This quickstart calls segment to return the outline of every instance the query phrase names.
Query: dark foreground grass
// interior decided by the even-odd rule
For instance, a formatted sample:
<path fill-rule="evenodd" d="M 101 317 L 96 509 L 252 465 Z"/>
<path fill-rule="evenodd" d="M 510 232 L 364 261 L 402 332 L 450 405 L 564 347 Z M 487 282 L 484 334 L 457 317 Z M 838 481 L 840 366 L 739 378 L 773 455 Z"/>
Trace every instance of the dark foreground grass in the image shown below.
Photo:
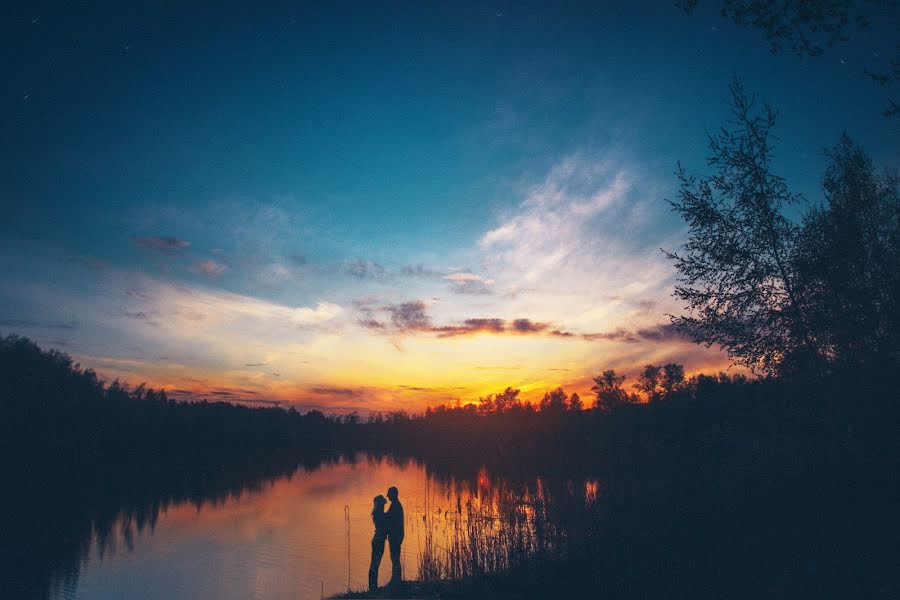
<path fill-rule="evenodd" d="M 530 560 L 509 571 L 488 573 L 458 579 L 405 581 L 396 587 L 386 586 L 372 592 L 360 590 L 334 596 L 334 598 L 383 598 L 406 599 L 421 598 L 442 599 L 483 598 L 518 599 L 531 598 L 573 598 L 584 597 L 585 591 L 593 586 L 584 578 L 589 575 L 573 573 L 563 560 L 546 558 Z"/>

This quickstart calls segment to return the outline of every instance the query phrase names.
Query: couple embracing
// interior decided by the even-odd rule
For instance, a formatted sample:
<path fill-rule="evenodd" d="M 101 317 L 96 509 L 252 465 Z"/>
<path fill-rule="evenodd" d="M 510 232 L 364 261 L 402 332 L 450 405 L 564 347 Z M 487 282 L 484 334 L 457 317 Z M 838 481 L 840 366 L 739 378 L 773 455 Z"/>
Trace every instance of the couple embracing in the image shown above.
<path fill-rule="evenodd" d="M 398 497 L 398 488 L 391 486 L 387 492 L 387 500 L 381 495 L 375 496 L 372 514 L 375 530 L 372 542 L 372 554 L 369 572 L 369 590 L 377 589 L 378 571 L 384 551 L 385 541 L 388 542 L 390 557 L 392 565 L 392 574 L 390 583 L 392 586 L 400 583 L 401 579 L 400 549 L 404 535 L 404 519 L 403 508 Z M 385 512 L 385 506 L 390 499 L 390 507 Z"/>

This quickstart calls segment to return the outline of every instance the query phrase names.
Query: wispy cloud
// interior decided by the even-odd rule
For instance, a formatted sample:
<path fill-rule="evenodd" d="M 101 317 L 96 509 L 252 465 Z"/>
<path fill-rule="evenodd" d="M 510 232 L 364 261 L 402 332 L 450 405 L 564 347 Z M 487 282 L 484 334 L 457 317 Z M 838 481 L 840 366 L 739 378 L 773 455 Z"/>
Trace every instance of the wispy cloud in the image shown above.
<path fill-rule="evenodd" d="M 423 283 L 432 282 L 444 282 L 447 286 L 446 290 L 454 294 L 480 296 L 492 294 L 493 280 L 484 278 L 468 269 L 456 267 L 445 268 L 420 264 L 394 265 L 385 265 L 372 260 L 365 260 L 361 258 L 355 258 L 350 260 L 343 261 L 340 266 L 340 271 L 357 280 L 368 280 L 390 285 L 395 285 L 405 280 L 417 280 Z"/>
<path fill-rule="evenodd" d="M 318 386 L 320 387 L 315 387 L 309 388 L 309 392 L 319 395 L 355 396 L 360 394 L 360 390 L 342 387 Z"/>
<path fill-rule="evenodd" d="M 174 254 L 190 246 L 191 242 L 170 236 L 150 236 L 134 238 L 133 241 L 136 246 L 149 250 L 169 254 Z"/>
<path fill-rule="evenodd" d="M 132 222 L 142 230 L 174 229 L 184 233 L 194 242 L 191 247 L 198 247 L 215 255 L 214 263 L 227 266 L 229 271 L 236 274 L 235 278 L 254 286 L 277 287 L 290 284 L 315 267 L 309 265 L 300 243 L 315 239 L 307 219 L 308 214 L 301 203 L 288 196 L 261 201 L 251 198 L 225 198 L 202 204 L 168 205 L 164 204 L 142 206 Z M 172 255 L 185 247 L 179 248 L 178 243 L 184 241 L 168 236 L 139 237 L 140 245 Z M 211 264 L 204 270 L 195 264 L 194 268 L 206 275 L 216 275 L 218 270 Z"/>
<path fill-rule="evenodd" d="M 356 279 L 383 279 L 390 275 L 388 270 L 382 265 L 377 262 L 355 258 L 355 259 L 344 261 L 341 266 L 342 272 Z"/>
<path fill-rule="evenodd" d="M 328 302 L 320 302 L 314 307 L 297 307 L 280 304 L 244 295 L 209 289 L 162 284 L 157 286 L 150 294 L 150 302 L 156 310 L 168 323 L 174 319 L 181 322 L 177 326 L 197 327 L 200 322 L 202 327 L 209 328 L 226 323 L 235 325 L 242 321 L 250 325 L 255 325 L 261 329 L 266 325 L 304 327 L 320 324 L 335 318 L 343 311 L 341 306 Z"/>
<path fill-rule="evenodd" d="M 400 272 L 401 276 L 411 278 L 416 278 L 430 280 L 437 280 L 442 278 L 446 275 L 446 271 L 432 267 L 428 267 L 422 264 L 415 264 L 413 265 L 405 265 L 401 267 Z"/>
<path fill-rule="evenodd" d="M 675 312 L 679 309 L 669 297 L 674 281 L 672 269 L 658 248 L 679 235 L 667 219 L 668 214 L 656 185 L 619 158 L 610 159 L 575 154 L 559 162 L 544 179 L 524 190 L 520 201 L 479 237 L 476 250 L 480 254 L 484 277 L 494 281 L 493 290 L 504 301 L 506 308 L 544 322 L 558 322 L 563 314 L 569 332 L 599 332 L 621 329 L 635 330 L 659 322 L 665 311 Z"/>
<path fill-rule="evenodd" d="M 200 272 L 209 277 L 214 277 L 225 273 L 228 269 L 227 265 L 211 260 L 203 260 L 198 265 Z"/>

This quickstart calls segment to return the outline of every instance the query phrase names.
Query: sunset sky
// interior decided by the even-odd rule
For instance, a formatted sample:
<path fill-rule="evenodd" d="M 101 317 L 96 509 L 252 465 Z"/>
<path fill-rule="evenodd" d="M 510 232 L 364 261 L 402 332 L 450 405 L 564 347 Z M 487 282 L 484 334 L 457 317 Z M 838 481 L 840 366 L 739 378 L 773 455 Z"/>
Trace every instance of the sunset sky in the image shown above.
<path fill-rule="evenodd" d="M 897 40 L 882 28 L 814 59 L 772 54 L 758 32 L 737 28 L 719 17 L 712 2 L 688 17 L 665 1 L 578 4 L 534 3 L 258 3 L 252 8 L 116 3 L 103 10 L 64 9 L 32 3 L 0 10 L 0 136 L 0 334 L 16 333 L 61 350 L 103 376 L 165 388 L 173 397 L 275 402 L 331 411 L 420 410 L 431 403 L 469 401 L 511 385 L 532 398 L 559 384 L 588 398 L 591 377 L 610 367 L 633 376 L 643 363 L 682 362 L 690 373 L 727 367 L 725 356 L 674 336 L 665 314 L 682 312 L 670 295 L 676 274 L 659 249 L 677 249 L 685 230 L 664 199 L 674 197 L 677 161 L 694 171 L 705 168 L 706 134 L 725 122 L 731 76 L 780 110 L 778 171 L 811 202 L 818 202 L 824 151 L 846 129 L 882 165 L 900 165 L 900 126 L 880 116 L 887 95 L 861 72 L 886 57 Z"/>

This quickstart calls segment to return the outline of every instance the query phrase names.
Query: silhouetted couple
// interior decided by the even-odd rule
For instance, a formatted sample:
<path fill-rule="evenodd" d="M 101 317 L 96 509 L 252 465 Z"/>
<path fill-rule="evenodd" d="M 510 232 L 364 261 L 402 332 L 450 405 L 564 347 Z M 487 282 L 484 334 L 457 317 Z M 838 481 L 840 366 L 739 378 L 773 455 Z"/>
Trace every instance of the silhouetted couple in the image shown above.
<path fill-rule="evenodd" d="M 390 582 L 392 586 L 399 584 L 402 578 L 400 559 L 400 550 L 404 535 L 404 517 L 403 508 L 398 497 L 398 488 L 391 486 L 386 493 L 391 504 L 385 512 L 386 500 L 384 496 L 379 495 L 374 498 L 374 504 L 372 515 L 375 531 L 372 541 L 372 554 L 369 572 L 369 590 L 377 590 L 378 571 L 384 551 L 385 542 L 387 539 L 392 566 L 392 574 Z"/>

